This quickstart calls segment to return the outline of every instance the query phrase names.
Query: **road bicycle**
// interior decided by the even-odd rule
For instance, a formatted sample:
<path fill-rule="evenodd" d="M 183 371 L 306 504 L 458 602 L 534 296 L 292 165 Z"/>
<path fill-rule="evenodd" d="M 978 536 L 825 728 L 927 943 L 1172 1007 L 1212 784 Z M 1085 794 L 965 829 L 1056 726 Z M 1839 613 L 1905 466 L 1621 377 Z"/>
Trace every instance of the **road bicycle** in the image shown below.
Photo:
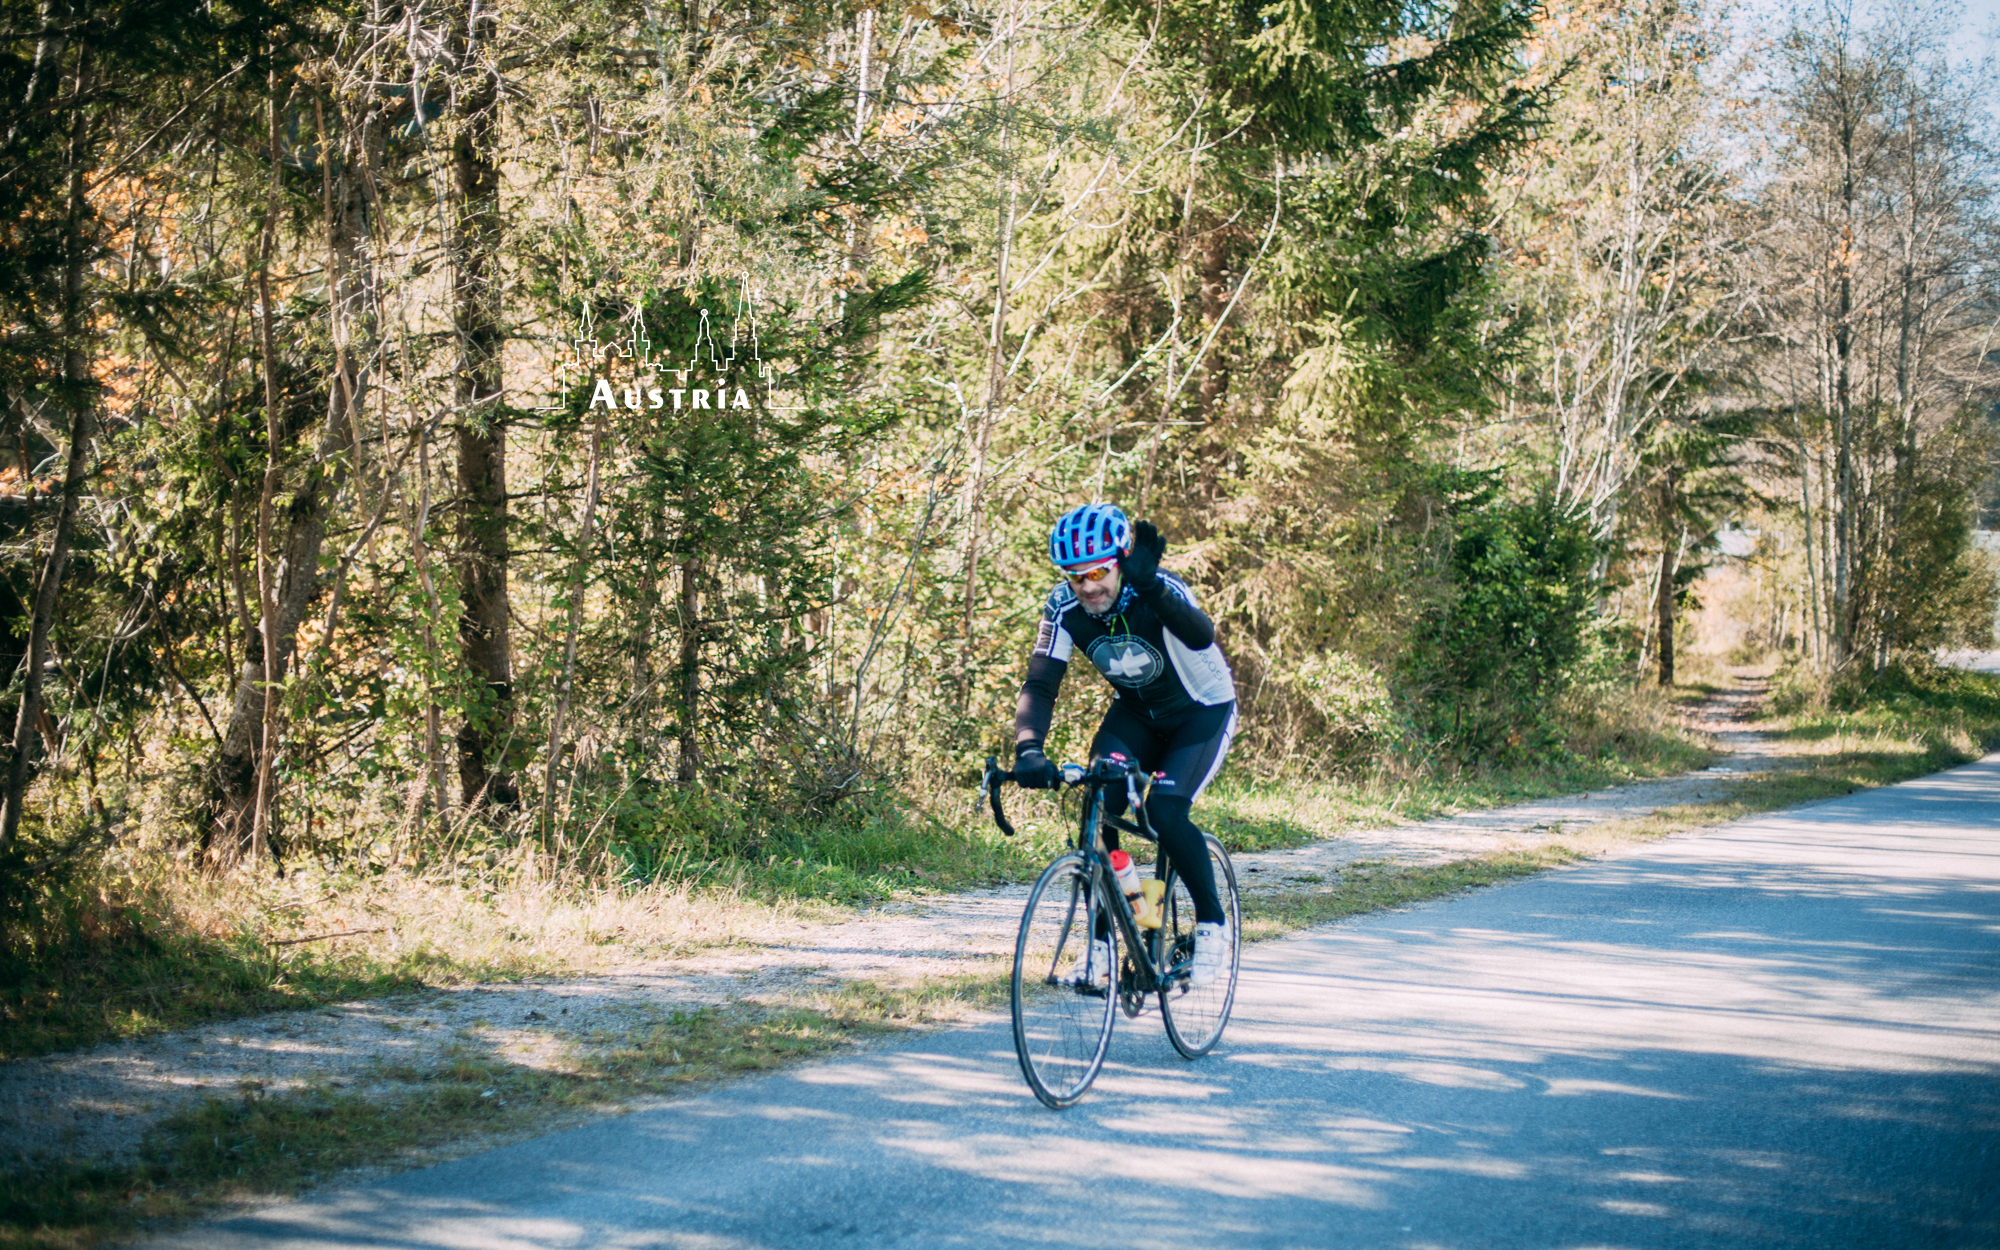
<path fill-rule="evenodd" d="M 1143 805 L 1155 777 L 1118 753 L 1085 765 L 1063 764 L 1062 784 L 1084 791 L 1075 845 L 1045 868 L 1029 895 L 1016 944 L 1011 985 L 1013 1036 L 1023 1076 L 1039 1100 L 1053 1109 L 1075 1104 L 1089 1088 L 1105 1062 L 1117 1010 L 1136 1018 L 1155 994 L 1169 1041 L 1190 1061 L 1206 1054 L 1218 1043 L 1231 1013 L 1240 959 L 1240 908 L 1233 866 L 1218 839 L 1204 834 L 1218 892 L 1227 916 L 1230 950 L 1224 975 L 1204 988 L 1191 985 L 1195 919 L 1192 895 L 1166 855 L 1155 855 L 1155 875 L 1144 897 L 1156 896 L 1158 927 L 1145 926 L 1117 882 L 1103 838 L 1105 825 L 1158 846 Z M 994 822 L 1007 837 L 1015 834 L 1001 804 L 1000 786 L 1016 778 L 987 759 L 980 794 L 990 802 Z M 1126 816 L 1109 816 L 1104 799 L 1117 788 L 1124 789 Z"/>

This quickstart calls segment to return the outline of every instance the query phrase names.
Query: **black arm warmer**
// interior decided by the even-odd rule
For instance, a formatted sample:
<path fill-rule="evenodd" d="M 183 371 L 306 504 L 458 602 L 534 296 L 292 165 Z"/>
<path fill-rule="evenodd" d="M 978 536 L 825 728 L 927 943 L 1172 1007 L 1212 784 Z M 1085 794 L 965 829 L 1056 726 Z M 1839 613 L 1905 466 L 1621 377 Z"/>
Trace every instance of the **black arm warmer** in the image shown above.
<path fill-rule="evenodd" d="M 1068 663 L 1045 655 L 1032 655 L 1029 660 L 1027 674 L 1018 699 L 1015 722 L 1016 736 L 1016 752 L 1029 745 L 1040 747 L 1045 740 L 1052 723 L 1054 706 Z"/>
<path fill-rule="evenodd" d="M 1156 589 L 1150 594 L 1142 594 L 1142 599 L 1166 629 L 1191 649 L 1202 650 L 1214 644 L 1215 638 L 1214 625 L 1208 616 L 1162 581 L 1155 583 Z"/>

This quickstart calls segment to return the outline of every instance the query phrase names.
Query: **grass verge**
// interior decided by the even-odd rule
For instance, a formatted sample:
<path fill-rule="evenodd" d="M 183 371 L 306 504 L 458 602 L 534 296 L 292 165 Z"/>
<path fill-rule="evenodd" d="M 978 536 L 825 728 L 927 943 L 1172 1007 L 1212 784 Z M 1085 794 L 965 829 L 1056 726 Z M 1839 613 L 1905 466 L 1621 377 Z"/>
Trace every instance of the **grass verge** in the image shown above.
<path fill-rule="evenodd" d="M 1202 818 L 1232 850 L 1246 853 L 1298 846 L 1351 829 L 1372 827 L 1601 789 L 1633 780 L 1681 774 L 1711 762 L 1716 754 L 1691 735 L 1662 733 L 1632 744 L 1633 748 L 1586 757 L 1568 756 L 1537 766 L 1397 778 L 1383 773 L 1354 782 L 1304 781 L 1283 785 L 1225 782 L 1203 793 Z"/>
<path fill-rule="evenodd" d="M 183 874 L 178 865 L 138 854 L 114 856 L 93 870 L 42 882 L 13 916 L 0 915 L 0 1060 L 77 1049 L 105 1040 L 135 1038 L 218 1019 L 318 1006 L 434 986 L 592 972 L 634 957 L 662 958 L 735 942 L 807 912 L 803 905 L 766 903 L 726 884 L 703 886 L 684 880 L 637 884 L 549 875 L 530 857 L 464 876 L 297 871 L 282 880 L 244 875 L 220 879 Z"/>

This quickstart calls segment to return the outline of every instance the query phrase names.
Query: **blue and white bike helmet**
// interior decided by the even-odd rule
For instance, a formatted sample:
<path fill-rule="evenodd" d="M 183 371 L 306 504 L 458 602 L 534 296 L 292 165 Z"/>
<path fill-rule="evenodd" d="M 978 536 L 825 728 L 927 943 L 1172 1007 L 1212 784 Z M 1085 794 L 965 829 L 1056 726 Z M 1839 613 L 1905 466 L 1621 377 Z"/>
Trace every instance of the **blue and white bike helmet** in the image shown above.
<path fill-rule="evenodd" d="M 1057 567 L 1066 571 L 1106 563 L 1124 554 L 1131 547 L 1132 531 L 1126 515 L 1115 505 L 1095 503 L 1080 506 L 1063 515 L 1054 525 L 1049 537 L 1050 558 Z"/>

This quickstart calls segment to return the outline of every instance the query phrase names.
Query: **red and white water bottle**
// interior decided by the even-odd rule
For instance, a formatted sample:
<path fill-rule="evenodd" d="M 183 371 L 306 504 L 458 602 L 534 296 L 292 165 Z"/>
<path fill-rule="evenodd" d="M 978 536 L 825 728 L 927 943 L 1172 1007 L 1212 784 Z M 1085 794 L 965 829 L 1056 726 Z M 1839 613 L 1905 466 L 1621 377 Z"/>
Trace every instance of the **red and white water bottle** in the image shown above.
<path fill-rule="evenodd" d="M 1111 851 L 1109 858 L 1119 889 L 1126 897 L 1134 915 L 1135 922 L 1142 928 L 1160 928 L 1158 897 L 1165 892 L 1163 883 L 1151 883 L 1159 887 L 1159 894 L 1147 891 L 1136 867 L 1129 854 L 1122 850 Z"/>
<path fill-rule="evenodd" d="M 1121 849 L 1110 852 L 1109 860 L 1119 888 L 1130 900 L 1142 897 L 1142 883 L 1136 867 L 1129 854 Z"/>

